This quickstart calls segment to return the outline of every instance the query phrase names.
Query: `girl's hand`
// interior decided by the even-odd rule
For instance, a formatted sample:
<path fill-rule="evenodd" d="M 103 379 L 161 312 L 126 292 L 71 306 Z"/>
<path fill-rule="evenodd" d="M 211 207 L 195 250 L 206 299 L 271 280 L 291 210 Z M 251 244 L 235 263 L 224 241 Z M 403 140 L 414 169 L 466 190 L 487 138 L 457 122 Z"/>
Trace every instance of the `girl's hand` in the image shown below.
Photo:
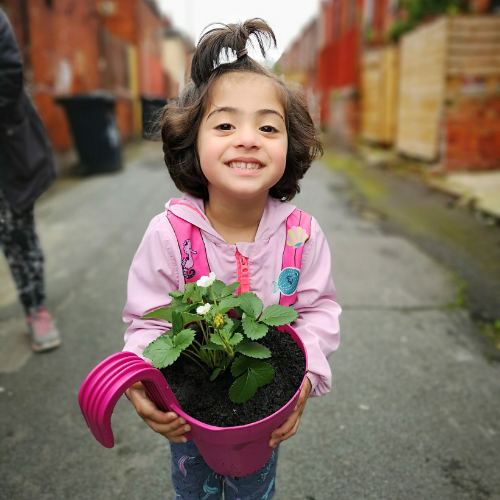
<path fill-rule="evenodd" d="M 304 410 L 311 388 L 311 383 L 307 376 L 300 393 L 298 401 L 295 409 L 288 419 L 277 429 L 273 432 L 268 445 L 274 449 L 277 445 L 295 435 L 299 425 L 301 416 Z"/>
<path fill-rule="evenodd" d="M 125 393 L 129 400 L 131 401 L 140 417 L 146 422 L 148 426 L 156 432 L 162 435 L 172 442 L 177 443 L 182 443 L 187 441 L 186 437 L 182 435 L 192 429 L 190 427 L 183 418 L 179 418 L 177 414 L 173 412 L 163 412 L 158 409 L 148 396 L 141 382 L 138 382 L 130 387 Z"/>

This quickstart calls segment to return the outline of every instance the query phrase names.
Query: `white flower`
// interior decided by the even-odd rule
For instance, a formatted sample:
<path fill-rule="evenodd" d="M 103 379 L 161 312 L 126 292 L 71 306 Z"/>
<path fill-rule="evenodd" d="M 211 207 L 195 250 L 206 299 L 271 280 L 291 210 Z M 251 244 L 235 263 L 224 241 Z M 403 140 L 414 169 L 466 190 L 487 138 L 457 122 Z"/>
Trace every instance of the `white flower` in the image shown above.
<path fill-rule="evenodd" d="M 198 315 L 204 315 L 208 313 L 211 307 L 211 304 L 207 303 L 205 305 L 197 307 L 196 311 Z"/>
<path fill-rule="evenodd" d="M 197 285 L 200 287 L 209 287 L 215 281 L 216 277 L 215 273 L 210 271 L 209 276 L 203 276 L 197 281 Z"/>

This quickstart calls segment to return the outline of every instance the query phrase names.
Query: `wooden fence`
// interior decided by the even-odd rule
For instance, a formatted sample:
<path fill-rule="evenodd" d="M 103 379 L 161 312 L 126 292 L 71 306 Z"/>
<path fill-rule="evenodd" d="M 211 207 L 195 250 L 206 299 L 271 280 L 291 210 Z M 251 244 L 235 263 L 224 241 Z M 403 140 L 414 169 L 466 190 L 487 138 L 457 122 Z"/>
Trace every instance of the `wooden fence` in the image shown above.
<path fill-rule="evenodd" d="M 389 145 L 393 144 L 395 139 L 398 96 L 398 48 L 393 46 L 380 49 L 373 49 L 365 52 L 362 57 L 361 66 L 361 115 L 360 131 L 361 137 L 369 141 Z"/>
<path fill-rule="evenodd" d="M 446 139 L 443 135 L 443 123 L 447 107 L 457 94 L 471 93 L 496 94 L 500 92 L 498 85 L 500 78 L 500 18 L 489 16 L 463 16 L 454 18 L 441 18 L 419 28 L 403 37 L 400 46 L 400 66 L 399 99 L 397 119 L 396 147 L 398 151 L 407 155 L 429 161 L 435 161 L 446 148 Z"/>

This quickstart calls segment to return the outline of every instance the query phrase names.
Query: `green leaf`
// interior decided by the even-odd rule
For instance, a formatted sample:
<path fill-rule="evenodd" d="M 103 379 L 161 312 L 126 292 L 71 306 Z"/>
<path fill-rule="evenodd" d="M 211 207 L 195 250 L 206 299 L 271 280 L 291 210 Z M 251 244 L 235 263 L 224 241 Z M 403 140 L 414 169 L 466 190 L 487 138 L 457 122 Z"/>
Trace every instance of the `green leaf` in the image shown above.
<path fill-rule="evenodd" d="M 251 371 L 247 371 L 247 372 L 237 379 L 232 385 L 229 390 L 229 396 L 231 400 L 235 403 L 243 403 L 250 399 L 250 398 L 254 396 L 259 386 L 255 376 Z"/>
<path fill-rule="evenodd" d="M 212 343 L 207 343 L 200 348 L 203 350 L 219 350 L 223 351 L 225 350 L 223 346 L 218 344 Z"/>
<path fill-rule="evenodd" d="M 221 345 L 223 345 L 222 341 L 219 336 L 218 334 L 212 334 L 210 337 L 211 341 L 215 344 L 223 346 Z"/>
<path fill-rule="evenodd" d="M 190 323 L 203 321 L 202 320 L 202 316 L 196 314 L 185 312 L 183 312 L 182 315 L 183 322 L 183 326 L 184 326 Z"/>
<path fill-rule="evenodd" d="M 233 362 L 231 366 L 231 372 L 234 377 L 238 377 L 251 367 L 256 366 L 261 363 L 258 359 L 252 358 L 243 355 L 239 355 Z"/>
<path fill-rule="evenodd" d="M 176 311 L 172 311 L 172 326 L 173 334 L 175 335 L 177 334 L 183 329 L 184 325 L 182 314 Z"/>
<path fill-rule="evenodd" d="M 232 319 L 226 316 L 224 318 L 225 323 L 223 327 L 223 330 L 225 334 L 228 339 L 232 337 L 233 332 L 234 328 L 234 324 Z"/>
<path fill-rule="evenodd" d="M 242 317 L 244 313 L 243 309 L 241 307 L 237 306 L 234 309 L 235 314 L 240 317 Z"/>
<path fill-rule="evenodd" d="M 184 302 L 188 302 L 187 301 L 189 298 L 193 303 L 197 303 L 201 302 L 202 298 L 202 290 L 195 284 L 197 283 L 187 283 L 185 286 L 183 297 Z"/>
<path fill-rule="evenodd" d="M 216 380 L 215 379 L 220 373 L 222 371 L 221 368 L 216 368 L 213 372 L 210 378 L 210 381 Z"/>
<path fill-rule="evenodd" d="M 253 340 L 257 340 L 265 336 L 268 330 L 268 326 L 264 324 L 258 322 L 254 319 L 250 317 L 243 317 L 242 322 L 243 328 L 245 333 L 249 338 Z"/>
<path fill-rule="evenodd" d="M 184 293 L 180 291 L 175 291 L 169 293 L 169 294 L 172 298 L 171 308 L 174 309 L 178 308 L 183 302 L 183 297 Z"/>
<path fill-rule="evenodd" d="M 162 335 L 149 344 L 143 351 L 143 356 L 151 360 L 154 367 L 160 369 L 170 365 L 176 361 L 182 350 L 174 348 L 172 340 L 168 335 Z"/>
<path fill-rule="evenodd" d="M 167 321 L 171 323 L 172 321 L 172 308 L 170 307 L 163 307 L 152 311 L 141 317 L 141 319 L 159 319 Z"/>
<path fill-rule="evenodd" d="M 239 352 L 247 356 L 260 359 L 269 358 L 271 354 L 270 350 L 264 346 L 256 342 L 246 342 L 238 345 L 234 350 L 235 352 Z"/>
<path fill-rule="evenodd" d="M 187 330 L 183 330 L 176 335 L 171 337 L 167 334 L 162 335 L 152 342 L 144 349 L 143 354 L 146 358 L 151 359 L 152 363 L 154 367 L 160 369 L 170 365 L 176 361 L 183 350 L 187 348 L 191 344 L 195 337 L 195 331 L 188 329 Z"/>
<path fill-rule="evenodd" d="M 244 338 L 242 334 L 238 332 L 237 332 L 233 334 L 233 335 L 229 340 L 229 344 L 232 346 L 238 345 L 243 339 Z"/>
<path fill-rule="evenodd" d="M 186 301 L 191 298 L 192 293 L 193 294 L 196 284 L 197 283 L 189 283 L 185 284 L 183 296 L 183 300 Z"/>
<path fill-rule="evenodd" d="M 241 320 L 240 320 L 236 318 L 231 318 L 233 322 L 233 330 L 234 332 L 239 331 L 242 333 L 243 333 L 243 330 L 239 327 L 241 327 Z"/>
<path fill-rule="evenodd" d="M 220 296 L 222 291 L 226 286 L 225 283 L 220 280 L 215 280 L 213 284 L 211 285 L 214 292 L 217 296 Z"/>
<path fill-rule="evenodd" d="M 271 305 L 266 308 L 259 319 L 262 322 L 270 326 L 279 326 L 291 323 L 297 319 L 298 315 L 296 311 L 289 307 L 278 305 Z"/>
<path fill-rule="evenodd" d="M 175 310 L 178 310 L 179 312 L 189 304 L 184 304 L 183 302 L 182 295 L 181 297 L 177 297 L 172 299 L 171 308 Z M 180 306 L 184 306 L 181 310 L 181 307 Z"/>
<path fill-rule="evenodd" d="M 254 318 L 258 318 L 262 310 L 263 306 L 262 301 L 258 298 L 256 294 L 252 292 L 244 292 L 239 295 L 240 303 L 239 305 L 247 315 Z"/>
<path fill-rule="evenodd" d="M 258 387 L 262 387 L 272 381 L 275 375 L 274 369 L 269 363 L 260 361 L 256 359 L 247 358 L 246 356 L 239 356 L 233 363 L 231 367 L 231 372 L 234 377 L 239 377 L 233 384 L 230 389 L 229 394 L 230 399 L 236 403 L 242 403 L 250 399 L 255 393 Z"/>
<path fill-rule="evenodd" d="M 239 305 L 240 302 L 238 297 L 229 296 L 231 297 L 226 297 L 222 299 L 218 307 L 219 311 L 219 313 L 223 314 L 227 312 L 235 307 Z"/>
<path fill-rule="evenodd" d="M 203 295 L 201 290 L 198 286 L 193 293 L 192 297 L 191 298 L 192 302 L 196 304 L 200 303 L 202 301 Z"/>
<path fill-rule="evenodd" d="M 251 371 L 254 375 L 258 383 L 259 387 L 261 387 L 267 384 L 272 381 L 275 375 L 275 372 L 273 368 L 269 363 L 265 362 L 261 362 L 257 365 L 251 367 Z"/>
<path fill-rule="evenodd" d="M 190 329 L 185 329 L 180 332 L 172 338 L 173 344 L 176 349 L 182 351 L 191 345 L 195 337 L 195 331 Z"/>
<path fill-rule="evenodd" d="M 224 287 L 221 291 L 221 297 L 225 297 L 230 295 L 235 290 L 240 286 L 240 282 L 236 282 L 232 284 Z"/>

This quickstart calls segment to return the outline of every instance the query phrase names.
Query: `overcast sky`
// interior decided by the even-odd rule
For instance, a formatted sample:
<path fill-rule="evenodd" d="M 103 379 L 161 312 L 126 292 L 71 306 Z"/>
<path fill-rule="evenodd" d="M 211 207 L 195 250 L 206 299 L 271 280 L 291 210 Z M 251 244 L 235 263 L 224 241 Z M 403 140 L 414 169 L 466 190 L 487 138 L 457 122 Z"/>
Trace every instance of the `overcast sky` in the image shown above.
<path fill-rule="evenodd" d="M 198 41 L 200 34 L 207 25 L 214 22 L 233 23 L 256 17 L 264 19 L 271 27 L 275 33 L 279 49 L 269 54 L 269 59 L 273 61 L 277 60 L 290 43 L 300 34 L 301 30 L 312 18 L 316 16 L 319 8 L 319 0 L 182 0 L 157 0 L 160 7 L 173 21 L 175 26 L 190 35 L 194 42 Z"/>

